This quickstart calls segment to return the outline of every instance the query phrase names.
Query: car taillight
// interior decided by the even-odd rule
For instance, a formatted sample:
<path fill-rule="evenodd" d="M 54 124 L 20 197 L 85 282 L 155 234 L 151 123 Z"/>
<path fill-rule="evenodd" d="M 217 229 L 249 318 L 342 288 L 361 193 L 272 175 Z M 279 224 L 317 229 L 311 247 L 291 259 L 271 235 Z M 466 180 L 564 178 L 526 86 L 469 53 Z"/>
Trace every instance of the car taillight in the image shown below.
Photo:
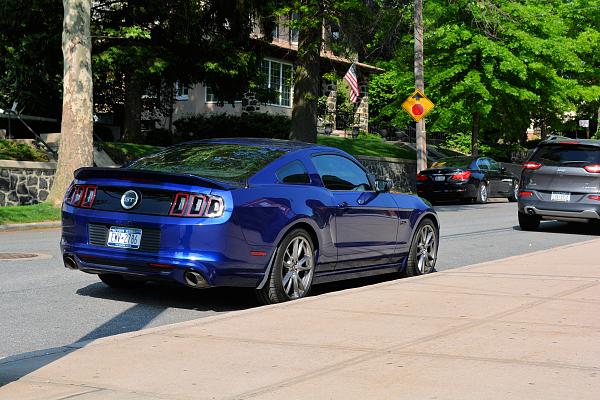
<path fill-rule="evenodd" d="M 420 174 L 421 173 L 417 173 L 416 178 L 416 180 L 420 182 L 427 181 L 429 179 L 428 176 Z"/>
<path fill-rule="evenodd" d="M 519 193 L 519 197 L 531 197 L 535 194 L 533 192 L 529 191 L 520 191 Z"/>
<path fill-rule="evenodd" d="M 600 195 L 588 195 L 588 198 L 591 200 L 600 201 Z"/>
<path fill-rule="evenodd" d="M 467 181 L 469 180 L 471 176 L 471 172 L 469 171 L 463 171 L 465 172 L 456 173 L 452 175 L 450 179 L 456 181 Z"/>
<path fill-rule="evenodd" d="M 535 162 L 533 161 L 523 162 L 522 166 L 524 169 L 533 170 L 539 169 L 542 165 L 541 163 Z"/>
<path fill-rule="evenodd" d="M 588 165 L 584 167 L 585 170 L 590 173 L 600 173 L 600 165 L 598 164 L 594 164 L 592 165 Z"/>
<path fill-rule="evenodd" d="M 199 194 L 193 194 L 180 192 L 175 195 L 169 214 L 170 216 L 185 217 L 201 217 L 216 218 L 222 216 L 225 208 L 223 199 L 219 196 Z"/>
<path fill-rule="evenodd" d="M 72 185 L 67 194 L 65 201 L 68 204 L 76 207 L 91 208 L 94 202 L 97 190 L 97 187 L 94 185 Z"/>

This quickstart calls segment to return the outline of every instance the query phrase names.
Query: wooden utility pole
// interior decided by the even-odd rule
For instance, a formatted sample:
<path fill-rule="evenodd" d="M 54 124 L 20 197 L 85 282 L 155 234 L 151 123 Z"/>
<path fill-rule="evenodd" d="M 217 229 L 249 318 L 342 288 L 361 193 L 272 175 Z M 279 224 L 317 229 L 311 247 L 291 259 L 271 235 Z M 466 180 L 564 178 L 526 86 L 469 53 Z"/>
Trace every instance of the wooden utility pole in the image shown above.
<path fill-rule="evenodd" d="M 423 27 L 422 4 L 423 0 L 414 0 L 414 65 L 415 87 L 424 93 L 424 77 L 423 54 Z M 417 161 L 417 173 L 427 168 L 426 130 L 425 129 L 425 118 L 416 123 L 416 139 Z"/>
<path fill-rule="evenodd" d="M 93 162 L 93 112 L 90 22 L 91 0 L 63 0 L 64 10 L 64 18 L 62 40 L 62 47 L 64 58 L 63 93 L 63 103 L 59 155 L 55 177 L 49 197 L 49 201 L 56 205 L 60 205 L 66 190 L 73 178 L 73 171 L 81 167 L 91 166 Z"/>

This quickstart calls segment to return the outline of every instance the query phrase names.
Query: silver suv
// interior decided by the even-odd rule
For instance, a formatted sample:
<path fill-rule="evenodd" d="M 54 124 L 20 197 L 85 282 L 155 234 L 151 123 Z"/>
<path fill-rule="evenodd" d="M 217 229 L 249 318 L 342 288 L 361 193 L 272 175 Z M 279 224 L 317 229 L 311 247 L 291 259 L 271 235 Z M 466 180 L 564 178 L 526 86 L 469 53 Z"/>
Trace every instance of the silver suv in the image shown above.
<path fill-rule="evenodd" d="M 538 228 L 541 220 L 555 220 L 575 222 L 583 222 L 600 221 L 600 140 L 571 139 L 567 138 L 554 138 L 540 143 L 528 160 L 523 165 L 521 180 L 521 187 L 518 199 L 518 216 L 520 227 L 524 230 L 534 230 Z"/>

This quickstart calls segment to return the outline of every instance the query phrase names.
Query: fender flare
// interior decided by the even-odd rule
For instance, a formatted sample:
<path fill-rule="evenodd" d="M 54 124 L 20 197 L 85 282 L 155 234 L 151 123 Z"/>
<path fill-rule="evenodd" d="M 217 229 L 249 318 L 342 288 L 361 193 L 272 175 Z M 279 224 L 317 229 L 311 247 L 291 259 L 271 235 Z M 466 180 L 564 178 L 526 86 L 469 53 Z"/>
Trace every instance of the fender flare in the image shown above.
<path fill-rule="evenodd" d="M 279 246 L 282 241 L 288 233 L 296 226 L 300 224 L 308 224 L 315 232 L 317 240 L 315 252 L 315 263 L 318 258 L 320 238 L 319 239 L 319 234 L 320 230 L 321 230 L 313 220 L 307 217 L 301 217 L 294 220 L 287 225 L 282 229 L 274 241 L 275 246 L 266 268 L 264 275 L 262 279 L 257 286 L 256 289 L 262 289 L 267 282 L 271 273 L 272 268 L 274 264 L 276 256 L 279 250 Z"/>

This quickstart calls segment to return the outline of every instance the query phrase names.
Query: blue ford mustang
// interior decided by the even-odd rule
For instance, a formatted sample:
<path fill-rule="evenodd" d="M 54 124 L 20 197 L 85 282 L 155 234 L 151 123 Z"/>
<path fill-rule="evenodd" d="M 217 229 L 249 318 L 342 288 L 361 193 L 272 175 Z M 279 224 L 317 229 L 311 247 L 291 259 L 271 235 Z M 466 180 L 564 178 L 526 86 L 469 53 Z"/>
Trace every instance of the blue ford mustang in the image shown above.
<path fill-rule="evenodd" d="M 149 280 L 173 281 L 190 287 L 235 286 L 255 288 L 261 300 L 270 303 L 305 297 L 313 284 L 377 274 L 404 271 L 409 275 L 425 274 L 434 270 L 439 238 L 439 221 L 432 207 L 417 196 L 389 193 L 390 182 L 375 180 L 357 160 L 341 150 L 299 142 L 257 139 L 214 139 L 181 144 L 140 159 L 121 169 L 85 168 L 77 170 L 62 207 L 63 230 L 61 244 L 65 266 L 98 275 L 108 286 L 121 287 Z"/>

